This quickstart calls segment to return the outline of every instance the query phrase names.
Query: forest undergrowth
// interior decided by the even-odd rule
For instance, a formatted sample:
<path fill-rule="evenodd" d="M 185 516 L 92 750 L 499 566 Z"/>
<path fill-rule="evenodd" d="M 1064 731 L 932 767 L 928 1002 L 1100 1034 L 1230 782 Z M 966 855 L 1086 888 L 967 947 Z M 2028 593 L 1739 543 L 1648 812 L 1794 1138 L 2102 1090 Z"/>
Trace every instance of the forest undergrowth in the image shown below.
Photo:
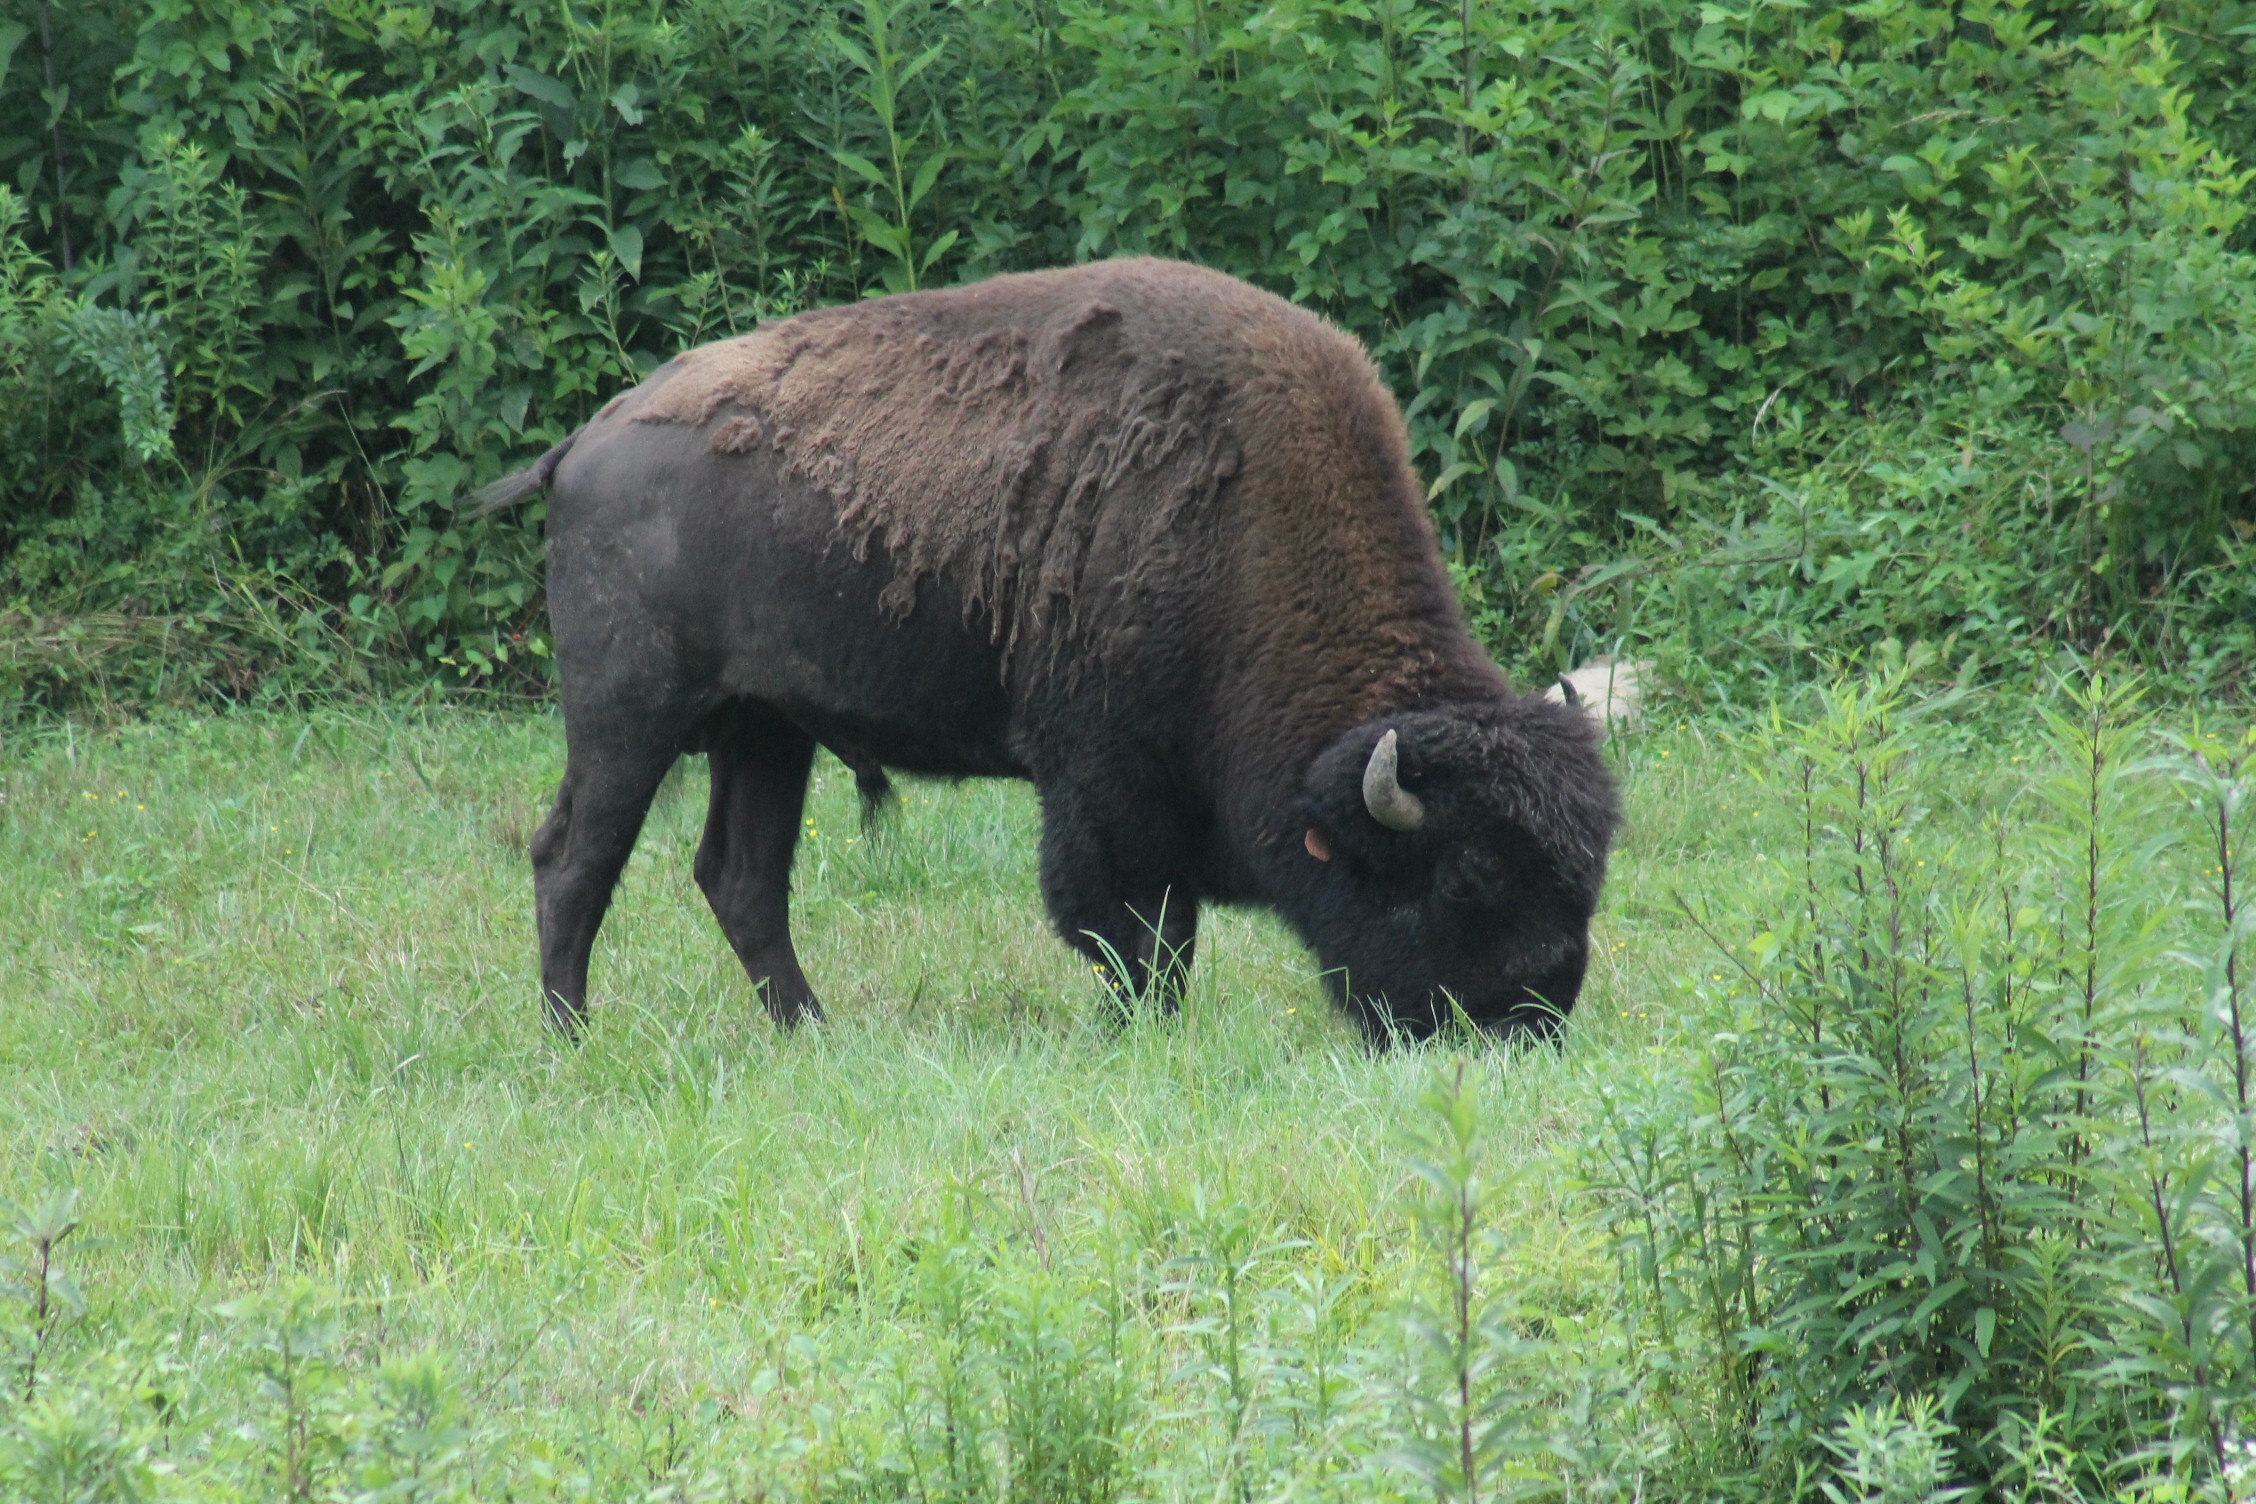
<path fill-rule="evenodd" d="M 1702 703 L 1746 702 L 1893 641 L 1942 682 L 2041 684 L 2063 648 L 2127 659 L 2183 694 L 2240 697 L 2256 642 L 2256 259 L 2251 258 L 2248 0 L 1986 0 L 1970 5 L 1683 0 L 1437 4 L 1416 0 L 1021 0 L 976 4 L 460 0 L 405 10 L 347 1 L 0 0 L 0 692 L 13 704 L 302 703 L 330 688 L 498 685 L 537 696 L 547 685 L 536 507 L 477 520 L 456 511 L 471 489 L 530 459 L 675 350 L 808 306 L 1119 254 L 1175 255 L 1230 271 L 1320 311 L 1366 342 L 1404 408 L 1437 527 L 1479 630 L 1514 670 L 1537 678 L 1603 650 L 1654 657 Z"/>

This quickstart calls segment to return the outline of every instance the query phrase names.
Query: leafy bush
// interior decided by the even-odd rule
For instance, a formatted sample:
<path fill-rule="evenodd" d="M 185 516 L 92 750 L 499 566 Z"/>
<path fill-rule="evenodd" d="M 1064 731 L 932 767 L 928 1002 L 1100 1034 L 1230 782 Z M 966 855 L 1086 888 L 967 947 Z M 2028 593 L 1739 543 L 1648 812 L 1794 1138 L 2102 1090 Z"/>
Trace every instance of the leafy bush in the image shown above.
<path fill-rule="evenodd" d="M 268 5 L 92 0 L 0 28 L 0 168 L 20 186 L 30 220 L 0 234 L 0 363 L 22 389 L 1 458 L 10 591 L 44 615 L 157 597 L 182 560 L 141 555 L 191 496 L 223 552 L 326 604 L 333 627 L 391 672 L 457 681 L 542 673 L 532 507 L 515 518 L 463 520 L 454 501 L 582 422 L 598 402 L 675 349 L 804 305 L 1094 256 L 1147 250 L 1210 262 L 1322 309 L 1369 342 L 1405 403 L 1443 537 L 1499 648 L 1534 669 L 1622 641 L 1675 645 L 1722 676 L 1807 672 L 1808 649 L 1957 638 L 1947 666 L 2025 672 L 2061 642 L 2099 645 L 2230 686 L 2254 650 L 2247 596 L 2256 401 L 2256 265 L 2249 253 L 2244 9 L 2237 0 L 2189 0 L 2165 27 L 2115 0 L 1793 6 L 1618 0 L 1454 6 L 1405 0 L 1033 0 L 925 7 L 700 0 L 665 12 L 483 0 L 394 12 L 336 0 Z M 58 565 L 47 523 L 102 509 Z M 1742 591 L 1762 601 L 1752 633 L 1718 623 Z"/>

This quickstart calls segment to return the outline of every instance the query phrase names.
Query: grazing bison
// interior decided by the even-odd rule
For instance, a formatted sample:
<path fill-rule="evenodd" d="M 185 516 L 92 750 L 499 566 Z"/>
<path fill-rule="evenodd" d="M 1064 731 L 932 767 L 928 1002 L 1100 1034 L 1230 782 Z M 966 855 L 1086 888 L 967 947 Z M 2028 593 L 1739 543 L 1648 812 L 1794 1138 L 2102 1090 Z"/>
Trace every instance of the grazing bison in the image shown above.
<path fill-rule="evenodd" d="M 1468 633 L 1439 558 L 1397 409 L 1359 345 L 1311 314 L 1222 274 L 1159 260 L 1124 260 L 814 311 L 675 358 L 531 466 L 485 492 L 489 510 L 548 487 L 548 591 L 569 755 L 561 790 L 531 845 L 545 1002 L 567 1033 L 583 1021 L 590 946 L 656 788 L 683 752 L 707 754 L 712 793 L 694 876 L 770 1012 L 786 1024 L 819 1011 L 787 930 L 788 880 L 814 748 L 828 746 L 880 798 L 887 773 L 1026 778 L 1041 798 L 1040 886 L 1055 927 L 1129 998 L 1150 991 L 1174 1006 L 1204 902 L 1273 906 L 1315 951 L 1333 992 L 1372 1038 L 1430 1036 L 1456 1013 L 1497 1032 L 1550 1032 L 1577 997 L 1618 804 L 1588 719 L 1573 707 L 1517 697 Z"/>

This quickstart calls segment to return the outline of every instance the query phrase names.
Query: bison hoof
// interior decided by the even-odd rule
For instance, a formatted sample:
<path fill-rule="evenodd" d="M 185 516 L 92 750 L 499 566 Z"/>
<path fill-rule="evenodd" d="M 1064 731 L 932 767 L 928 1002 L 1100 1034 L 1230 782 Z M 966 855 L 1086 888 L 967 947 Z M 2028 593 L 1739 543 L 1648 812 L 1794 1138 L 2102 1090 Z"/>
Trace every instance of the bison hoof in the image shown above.
<path fill-rule="evenodd" d="M 764 982 L 756 988 L 764 1009 L 776 1023 L 789 1030 L 803 1023 L 821 1023 L 826 1015 L 812 991 L 780 989 L 772 983 Z"/>
<path fill-rule="evenodd" d="M 572 1001 L 553 991 L 545 995 L 544 1019 L 550 1031 L 559 1036 L 567 1043 L 575 1045 L 582 1041 L 586 1025 L 586 1011 L 584 1003 Z"/>

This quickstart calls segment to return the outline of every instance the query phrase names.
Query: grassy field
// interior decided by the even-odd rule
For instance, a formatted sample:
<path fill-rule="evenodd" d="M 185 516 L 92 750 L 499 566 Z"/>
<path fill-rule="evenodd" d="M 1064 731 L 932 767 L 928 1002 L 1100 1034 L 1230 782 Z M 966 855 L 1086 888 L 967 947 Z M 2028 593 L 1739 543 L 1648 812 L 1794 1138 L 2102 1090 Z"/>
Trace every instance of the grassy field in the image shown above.
<path fill-rule="evenodd" d="M 1018 786 L 918 784 L 875 837 L 858 829 L 849 774 L 822 764 L 796 883 L 799 947 L 830 1021 L 786 1037 L 764 1020 L 690 879 L 705 774 L 688 761 L 654 813 L 595 952 L 593 1031 L 573 1050 L 540 1029 L 525 844 L 562 769 L 554 718 L 378 707 L 16 732 L 0 759 L 0 1199 L 18 1206 L 1 1466 L 60 1497 L 1077 1498 L 1429 1497 L 1450 1396 L 1449 1127 L 1437 1080 L 1476 1095 L 1483 1220 L 1466 1245 L 1500 1322 L 1476 1358 L 1497 1417 L 1547 1439 L 1540 1463 L 1498 1444 L 1483 1497 L 1503 1496 L 1516 1467 L 1560 1497 L 1631 1497 L 1639 1422 L 1601 1360 L 1620 1347 L 1620 1278 L 1568 1172 L 1601 1091 L 1682 1045 L 1672 1019 L 1694 990 L 1728 981 L 1679 899 L 1742 928 L 1770 904 L 1794 822 L 1728 731 L 1673 719 L 1614 746 L 1631 814 L 1596 933 L 1596 964 L 1562 1051 L 1505 1055 L 1473 1045 L 1371 1056 L 1324 1006 L 1306 953 L 1270 918 L 1228 912 L 1209 923 L 1182 1020 L 1103 1030 L 1096 979 L 1046 929 L 1032 878 L 1034 803 Z M 1932 802 L 1969 801 L 2021 777 L 2010 708 L 1959 734 Z M 1572 1447 L 1611 1426 L 1610 1461 L 1577 1479 Z"/>

